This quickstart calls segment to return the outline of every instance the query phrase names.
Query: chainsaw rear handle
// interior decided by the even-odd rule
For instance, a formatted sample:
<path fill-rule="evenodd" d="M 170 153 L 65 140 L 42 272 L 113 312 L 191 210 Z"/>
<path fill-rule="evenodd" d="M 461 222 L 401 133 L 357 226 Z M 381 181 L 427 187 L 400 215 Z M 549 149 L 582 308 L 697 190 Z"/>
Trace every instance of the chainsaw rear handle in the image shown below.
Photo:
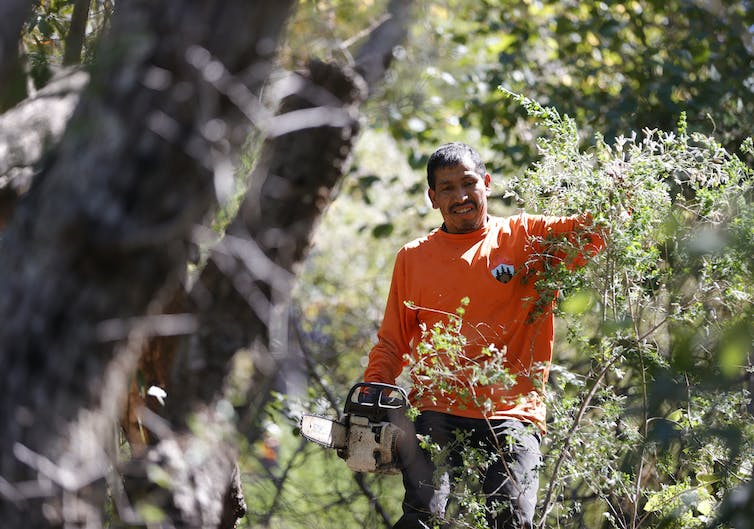
<path fill-rule="evenodd" d="M 408 408 L 408 397 L 406 391 L 398 386 L 374 382 L 361 382 L 354 385 L 349 391 L 344 408 L 344 414 L 350 414 L 365 417 L 374 422 L 383 420 L 390 411 Z"/>

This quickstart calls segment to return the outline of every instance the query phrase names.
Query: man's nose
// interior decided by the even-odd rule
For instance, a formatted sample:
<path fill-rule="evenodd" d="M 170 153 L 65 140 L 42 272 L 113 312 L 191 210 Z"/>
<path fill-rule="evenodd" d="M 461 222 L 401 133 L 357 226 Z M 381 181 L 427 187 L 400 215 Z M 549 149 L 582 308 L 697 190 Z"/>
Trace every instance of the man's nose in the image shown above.
<path fill-rule="evenodd" d="M 464 186 L 459 186 L 453 189 L 453 195 L 454 201 L 461 203 L 466 201 L 468 198 L 468 194 Z"/>

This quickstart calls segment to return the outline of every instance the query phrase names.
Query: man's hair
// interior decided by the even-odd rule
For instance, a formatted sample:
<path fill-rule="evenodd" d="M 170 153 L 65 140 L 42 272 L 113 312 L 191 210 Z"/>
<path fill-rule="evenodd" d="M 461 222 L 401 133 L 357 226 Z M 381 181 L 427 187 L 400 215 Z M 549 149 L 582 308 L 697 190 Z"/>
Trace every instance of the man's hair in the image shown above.
<path fill-rule="evenodd" d="M 454 167 L 458 165 L 469 165 L 478 173 L 483 176 L 486 172 L 485 165 L 479 153 L 473 148 L 466 144 L 458 142 L 443 144 L 430 157 L 427 164 L 427 182 L 430 189 L 435 189 L 435 169 L 445 167 Z"/>

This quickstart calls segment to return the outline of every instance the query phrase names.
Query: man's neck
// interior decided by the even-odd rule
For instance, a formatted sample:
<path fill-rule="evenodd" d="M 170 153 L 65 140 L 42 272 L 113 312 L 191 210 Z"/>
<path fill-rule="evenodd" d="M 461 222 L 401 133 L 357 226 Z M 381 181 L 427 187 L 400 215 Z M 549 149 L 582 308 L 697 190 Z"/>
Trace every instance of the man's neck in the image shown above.
<path fill-rule="evenodd" d="M 484 223 L 478 228 L 477 229 L 479 229 L 483 228 L 489 224 L 490 218 L 488 214 L 487 216 Z M 447 227 L 444 221 L 440 227 L 440 230 L 446 232 L 446 233 L 450 233 L 447 228 Z M 476 228 L 475 230 L 471 230 L 476 232 Z"/>

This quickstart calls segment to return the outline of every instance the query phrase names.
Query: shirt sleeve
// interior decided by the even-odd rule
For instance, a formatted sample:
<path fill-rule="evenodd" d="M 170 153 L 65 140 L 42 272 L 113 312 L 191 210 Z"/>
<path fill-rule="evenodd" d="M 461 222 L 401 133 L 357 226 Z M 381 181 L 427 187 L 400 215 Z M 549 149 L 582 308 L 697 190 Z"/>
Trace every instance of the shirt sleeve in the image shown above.
<path fill-rule="evenodd" d="M 573 269 L 583 267 L 589 259 L 603 250 L 605 246 L 605 237 L 604 230 L 595 224 L 590 213 L 585 213 L 577 215 L 560 217 L 556 216 L 529 215 L 525 216 L 528 233 L 534 237 L 533 243 L 541 250 L 546 252 L 549 238 L 563 236 L 574 248 L 575 252 L 568 252 L 561 249 L 553 251 L 550 255 L 553 260 L 563 262 L 568 268 Z"/>
<path fill-rule="evenodd" d="M 378 341 L 369 354 L 369 360 L 364 375 L 364 381 L 394 384 L 407 362 L 404 357 L 410 353 L 413 335 L 418 326 L 416 311 L 409 308 L 405 305 L 405 301 L 413 301 L 408 298 L 407 282 L 406 251 L 404 247 L 397 255 L 393 271 L 390 289 L 382 323 L 377 335 Z"/>

